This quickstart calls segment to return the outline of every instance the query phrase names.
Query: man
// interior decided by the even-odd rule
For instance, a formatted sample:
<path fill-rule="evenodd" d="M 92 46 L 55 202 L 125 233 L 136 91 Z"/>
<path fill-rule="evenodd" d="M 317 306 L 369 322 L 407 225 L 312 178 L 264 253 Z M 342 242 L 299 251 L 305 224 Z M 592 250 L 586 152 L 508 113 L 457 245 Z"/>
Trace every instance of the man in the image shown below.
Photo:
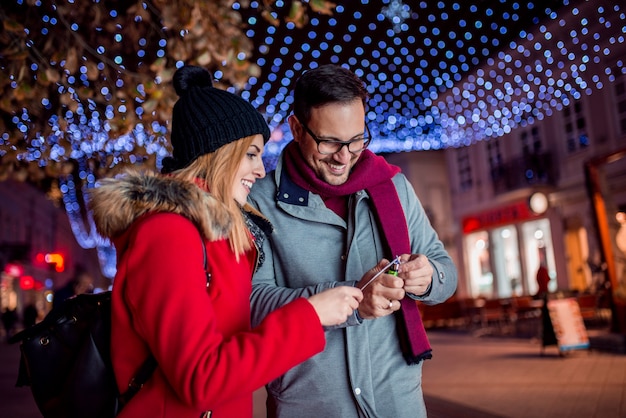
<path fill-rule="evenodd" d="M 270 311 L 299 296 L 308 295 L 339 285 L 357 286 L 363 289 L 364 298 L 355 314 L 342 326 L 327 330 L 327 342 L 325 351 L 268 384 L 268 417 L 426 417 L 421 384 L 422 360 L 430 357 L 430 348 L 419 317 L 415 320 L 416 300 L 429 304 L 442 303 L 455 292 L 457 280 L 456 269 L 429 221 L 411 185 L 399 169 L 366 149 L 371 139 L 365 120 L 367 93 L 361 80 L 351 72 L 339 66 L 327 65 L 305 72 L 296 83 L 294 94 L 294 112 L 288 123 L 295 139 L 284 149 L 275 171 L 257 182 L 250 195 L 250 200 L 274 225 L 271 242 L 264 243 L 266 261 L 254 276 L 252 297 L 253 321 L 257 323 Z M 401 262 L 398 277 L 385 273 L 369 285 L 366 273 L 370 268 L 382 269 L 385 263 L 399 254 Z M 410 344 L 407 329 L 412 336 Z"/>

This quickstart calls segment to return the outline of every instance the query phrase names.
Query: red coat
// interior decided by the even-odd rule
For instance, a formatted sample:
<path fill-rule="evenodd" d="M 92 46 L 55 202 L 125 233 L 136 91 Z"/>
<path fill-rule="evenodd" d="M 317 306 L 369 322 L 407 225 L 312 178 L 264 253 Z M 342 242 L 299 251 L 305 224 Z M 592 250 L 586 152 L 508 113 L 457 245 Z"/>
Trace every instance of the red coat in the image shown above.
<path fill-rule="evenodd" d="M 158 362 L 157 369 L 144 386 L 122 411 L 120 417 L 154 417 L 198 418 L 203 411 L 211 410 L 214 417 L 252 417 L 252 392 L 292 367 L 323 350 L 325 342 L 323 329 L 312 305 L 306 299 L 299 299 L 275 311 L 257 328 L 251 330 L 249 298 L 251 290 L 251 277 L 256 255 L 255 249 L 237 262 L 226 240 L 206 241 L 209 270 L 212 276 L 207 291 L 199 229 L 190 220 L 180 214 L 161 212 L 138 217 L 114 239 L 119 262 L 112 293 L 112 358 L 119 387 L 124 390 L 139 366 L 151 351 Z M 96 223 L 101 223 L 99 230 L 107 230 L 111 213 L 124 204 L 104 193 L 95 197 L 95 205 L 106 205 L 106 211 L 96 211 Z"/>

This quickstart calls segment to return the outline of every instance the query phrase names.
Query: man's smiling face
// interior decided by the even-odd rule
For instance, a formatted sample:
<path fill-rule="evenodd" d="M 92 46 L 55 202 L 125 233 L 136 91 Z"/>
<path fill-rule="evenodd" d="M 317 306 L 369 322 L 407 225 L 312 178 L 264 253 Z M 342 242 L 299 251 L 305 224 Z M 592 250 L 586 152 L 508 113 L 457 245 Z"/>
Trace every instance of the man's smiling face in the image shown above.
<path fill-rule="evenodd" d="M 306 125 L 319 139 L 328 140 L 350 141 L 364 136 L 365 130 L 365 110 L 362 101 L 358 99 L 351 102 L 345 103 L 338 102 L 311 109 L 310 118 Z M 345 145 L 333 154 L 319 154 L 317 143 L 293 115 L 289 121 L 291 129 L 294 135 L 294 139 L 299 145 L 303 156 L 307 163 L 313 170 L 318 178 L 332 185 L 341 185 L 347 181 L 351 170 L 358 160 L 360 153 L 352 154 Z"/>

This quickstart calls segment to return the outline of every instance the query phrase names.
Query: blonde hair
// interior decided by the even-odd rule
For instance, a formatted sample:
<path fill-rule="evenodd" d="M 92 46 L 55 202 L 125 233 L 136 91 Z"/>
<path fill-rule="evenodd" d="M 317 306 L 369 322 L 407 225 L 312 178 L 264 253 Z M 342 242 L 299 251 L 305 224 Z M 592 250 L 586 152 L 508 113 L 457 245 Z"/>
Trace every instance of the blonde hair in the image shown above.
<path fill-rule="evenodd" d="M 249 148 L 255 136 L 249 136 L 221 146 L 214 152 L 205 154 L 197 158 L 188 166 L 172 173 L 175 177 L 193 182 L 197 179 L 203 180 L 211 195 L 223 202 L 233 221 L 233 225 L 227 236 L 232 250 L 236 255 L 236 260 L 253 246 L 252 239 L 241 212 L 240 206 L 233 197 L 232 186 L 238 169 Z M 244 210 L 260 215 L 258 211 L 246 203 Z"/>

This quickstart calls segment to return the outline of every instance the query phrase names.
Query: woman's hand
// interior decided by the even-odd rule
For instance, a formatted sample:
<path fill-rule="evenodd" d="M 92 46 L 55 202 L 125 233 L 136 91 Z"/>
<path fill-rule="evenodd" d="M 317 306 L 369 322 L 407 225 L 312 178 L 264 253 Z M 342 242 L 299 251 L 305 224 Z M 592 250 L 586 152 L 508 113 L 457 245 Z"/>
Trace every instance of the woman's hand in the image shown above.
<path fill-rule="evenodd" d="M 344 323 L 348 318 L 358 307 L 360 302 L 364 298 L 360 289 L 348 286 L 339 286 L 311 296 L 308 299 L 315 309 L 323 326 L 332 326 Z"/>

